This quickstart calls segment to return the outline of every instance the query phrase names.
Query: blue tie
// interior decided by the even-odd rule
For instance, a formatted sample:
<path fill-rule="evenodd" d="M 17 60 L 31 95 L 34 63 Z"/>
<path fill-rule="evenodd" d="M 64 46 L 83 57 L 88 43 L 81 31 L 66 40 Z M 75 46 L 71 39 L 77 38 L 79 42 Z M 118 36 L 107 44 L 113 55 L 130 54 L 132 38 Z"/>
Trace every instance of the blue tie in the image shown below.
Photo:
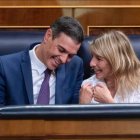
<path fill-rule="evenodd" d="M 44 105 L 49 104 L 50 95 L 49 82 L 51 71 L 47 69 L 43 72 L 45 73 L 45 77 L 43 82 L 42 83 L 39 93 L 37 101 L 37 104 Z"/>

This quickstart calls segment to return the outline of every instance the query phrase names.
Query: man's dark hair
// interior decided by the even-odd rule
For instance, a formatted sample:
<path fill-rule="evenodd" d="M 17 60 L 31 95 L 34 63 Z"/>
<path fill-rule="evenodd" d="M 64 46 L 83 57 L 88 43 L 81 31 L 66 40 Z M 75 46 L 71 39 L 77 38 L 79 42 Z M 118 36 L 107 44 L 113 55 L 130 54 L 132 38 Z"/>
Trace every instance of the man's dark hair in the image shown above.
<path fill-rule="evenodd" d="M 81 25 L 78 21 L 78 20 L 75 19 L 71 17 L 65 16 L 63 16 L 59 18 L 49 27 L 52 29 L 53 37 L 53 39 L 59 36 L 62 32 L 70 37 L 78 43 L 81 43 L 82 42 L 84 38 L 84 34 L 83 29 Z"/>

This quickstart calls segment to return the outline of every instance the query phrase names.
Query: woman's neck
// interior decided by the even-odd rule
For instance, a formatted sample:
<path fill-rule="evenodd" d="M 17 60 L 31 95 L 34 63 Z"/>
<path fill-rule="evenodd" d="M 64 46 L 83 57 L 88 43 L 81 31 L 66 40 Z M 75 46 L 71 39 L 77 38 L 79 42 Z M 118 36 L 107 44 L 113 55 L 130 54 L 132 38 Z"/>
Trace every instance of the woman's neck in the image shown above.
<path fill-rule="evenodd" d="M 117 85 L 115 79 L 116 78 L 110 77 L 112 78 L 105 79 L 106 84 L 108 88 L 111 93 L 112 97 L 114 97 L 116 93 L 117 89 Z"/>

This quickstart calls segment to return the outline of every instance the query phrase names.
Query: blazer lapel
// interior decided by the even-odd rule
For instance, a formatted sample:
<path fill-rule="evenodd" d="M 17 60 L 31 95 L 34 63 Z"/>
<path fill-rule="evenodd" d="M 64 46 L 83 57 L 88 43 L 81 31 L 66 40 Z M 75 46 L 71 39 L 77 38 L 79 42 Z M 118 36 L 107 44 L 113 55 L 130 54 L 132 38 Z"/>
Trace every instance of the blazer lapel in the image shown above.
<path fill-rule="evenodd" d="M 21 66 L 23 74 L 25 85 L 27 93 L 27 94 L 29 101 L 30 104 L 33 104 L 33 86 L 32 79 L 31 64 L 29 54 L 29 50 L 26 50 L 23 54 Z"/>
<path fill-rule="evenodd" d="M 65 78 L 65 65 L 61 65 L 56 71 L 56 82 L 55 97 L 55 104 L 63 104 L 63 100 L 64 88 L 64 84 L 65 80 L 64 82 Z"/>

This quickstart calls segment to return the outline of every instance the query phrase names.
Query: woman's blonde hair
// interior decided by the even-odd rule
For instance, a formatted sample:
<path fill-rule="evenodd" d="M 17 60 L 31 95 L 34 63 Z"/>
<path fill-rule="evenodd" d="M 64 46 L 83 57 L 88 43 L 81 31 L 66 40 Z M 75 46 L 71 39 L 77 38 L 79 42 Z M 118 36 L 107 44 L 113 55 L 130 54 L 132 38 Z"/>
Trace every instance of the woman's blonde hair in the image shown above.
<path fill-rule="evenodd" d="M 109 63 L 112 69 L 112 73 L 116 78 L 116 80 L 118 84 L 118 90 L 120 90 L 120 91 L 125 89 L 127 93 L 128 90 L 133 90 L 137 88 L 140 84 L 140 62 L 136 55 L 130 42 L 127 36 L 122 32 L 113 30 L 103 34 L 96 39 L 91 45 L 91 52 L 92 52 L 106 59 Z"/>

